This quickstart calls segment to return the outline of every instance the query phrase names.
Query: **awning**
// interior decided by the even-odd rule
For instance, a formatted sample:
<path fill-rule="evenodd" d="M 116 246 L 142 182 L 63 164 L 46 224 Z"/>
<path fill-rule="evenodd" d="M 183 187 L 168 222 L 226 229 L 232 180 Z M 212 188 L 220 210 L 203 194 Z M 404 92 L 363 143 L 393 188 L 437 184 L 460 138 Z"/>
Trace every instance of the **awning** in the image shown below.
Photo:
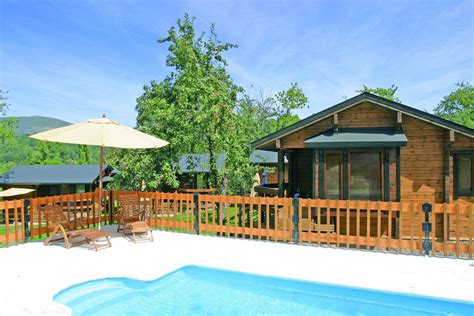
<path fill-rule="evenodd" d="M 385 147 L 399 147 L 406 146 L 408 141 L 406 136 L 402 130 L 390 127 L 383 127 L 381 128 L 347 128 L 331 129 L 313 137 L 305 140 L 304 144 L 306 148 L 362 148 Z"/>

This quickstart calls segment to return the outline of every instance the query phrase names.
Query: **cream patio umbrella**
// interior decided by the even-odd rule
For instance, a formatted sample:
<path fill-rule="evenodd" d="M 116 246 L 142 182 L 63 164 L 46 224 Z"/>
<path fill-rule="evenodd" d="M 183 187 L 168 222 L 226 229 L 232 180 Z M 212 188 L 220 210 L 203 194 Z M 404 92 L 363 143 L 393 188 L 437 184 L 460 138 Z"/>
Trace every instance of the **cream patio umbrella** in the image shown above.
<path fill-rule="evenodd" d="M 23 195 L 36 191 L 34 189 L 22 188 L 10 188 L 8 189 L 0 192 L 0 197 L 9 197 Z"/>
<path fill-rule="evenodd" d="M 55 142 L 73 144 L 100 146 L 100 163 L 99 186 L 99 209 L 102 210 L 102 187 L 103 165 L 104 147 L 122 148 L 129 149 L 138 149 L 157 148 L 165 146 L 170 143 L 166 141 L 144 133 L 120 124 L 109 119 L 104 116 L 98 119 L 90 119 L 83 123 L 76 124 L 50 130 L 32 135 L 29 137 L 43 141 Z M 100 228 L 100 218 L 99 220 L 99 230 Z"/>

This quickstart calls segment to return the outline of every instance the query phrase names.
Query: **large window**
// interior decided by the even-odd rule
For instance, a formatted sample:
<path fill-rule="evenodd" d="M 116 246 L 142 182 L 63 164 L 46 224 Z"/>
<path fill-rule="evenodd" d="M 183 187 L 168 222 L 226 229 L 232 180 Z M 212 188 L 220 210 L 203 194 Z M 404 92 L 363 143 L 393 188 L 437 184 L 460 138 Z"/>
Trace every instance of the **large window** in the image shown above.
<path fill-rule="evenodd" d="M 397 149 L 392 148 L 390 149 L 358 149 L 332 150 L 324 151 L 324 156 L 319 158 L 320 164 L 318 177 L 319 185 L 318 191 L 321 198 L 336 200 L 337 199 L 363 200 L 378 201 L 397 201 L 399 194 L 397 190 L 398 183 L 397 154 Z"/>
<path fill-rule="evenodd" d="M 349 195 L 351 200 L 370 200 L 374 201 L 381 200 L 382 196 L 381 161 L 381 152 L 350 152 L 350 157 L 349 172 L 350 176 Z"/>
<path fill-rule="evenodd" d="M 474 155 L 459 155 L 455 158 L 457 158 L 457 168 L 455 176 L 457 184 L 457 188 L 455 188 L 458 194 L 462 196 L 474 196 Z"/>

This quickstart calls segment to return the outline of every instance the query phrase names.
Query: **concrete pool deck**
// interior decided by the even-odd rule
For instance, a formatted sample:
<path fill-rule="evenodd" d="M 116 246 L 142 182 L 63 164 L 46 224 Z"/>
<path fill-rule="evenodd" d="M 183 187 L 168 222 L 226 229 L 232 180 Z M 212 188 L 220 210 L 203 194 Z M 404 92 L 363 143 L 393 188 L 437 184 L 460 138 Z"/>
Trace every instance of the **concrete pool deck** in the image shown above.
<path fill-rule="evenodd" d="M 61 290 L 75 284 L 89 280 L 110 277 L 126 277 L 144 280 L 152 280 L 186 265 L 199 265 L 259 274 L 382 290 L 469 301 L 474 301 L 474 261 L 468 260 L 401 255 L 361 251 L 247 240 L 192 235 L 159 231 L 154 231 L 155 242 L 134 243 L 114 234 L 112 241 L 112 247 L 96 252 L 81 246 L 68 249 L 55 245 L 44 247 L 41 241 L 0 249 L 0 315 L 22 315 L 26 314 L 67 315 L 71 312 L 68 308 L 52 301 L 52 297 Z M 109 226 L 102 229 L 113 232 L 116 226 Z"/>

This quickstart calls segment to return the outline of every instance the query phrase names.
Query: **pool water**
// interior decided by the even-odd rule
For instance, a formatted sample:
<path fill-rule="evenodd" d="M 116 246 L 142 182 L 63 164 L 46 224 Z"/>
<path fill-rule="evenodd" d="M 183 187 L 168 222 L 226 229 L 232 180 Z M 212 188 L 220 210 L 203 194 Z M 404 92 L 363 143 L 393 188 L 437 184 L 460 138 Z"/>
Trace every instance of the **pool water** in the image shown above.
<path fill-rule="evenodd" d="M 145 282 L 124 278 L 112 278 L 90 281 L 73 286 L 62 291 L 55 295 L 54 300 L 70 307 L 74 315 L 168 315 L 247 315 L 252 314 L 283 315 L 398 315 L 474 315 L 474 303 L 439 299 L 348 287 L 262 276 L 195 266 L 187 266 L 153 281 Z"/>

